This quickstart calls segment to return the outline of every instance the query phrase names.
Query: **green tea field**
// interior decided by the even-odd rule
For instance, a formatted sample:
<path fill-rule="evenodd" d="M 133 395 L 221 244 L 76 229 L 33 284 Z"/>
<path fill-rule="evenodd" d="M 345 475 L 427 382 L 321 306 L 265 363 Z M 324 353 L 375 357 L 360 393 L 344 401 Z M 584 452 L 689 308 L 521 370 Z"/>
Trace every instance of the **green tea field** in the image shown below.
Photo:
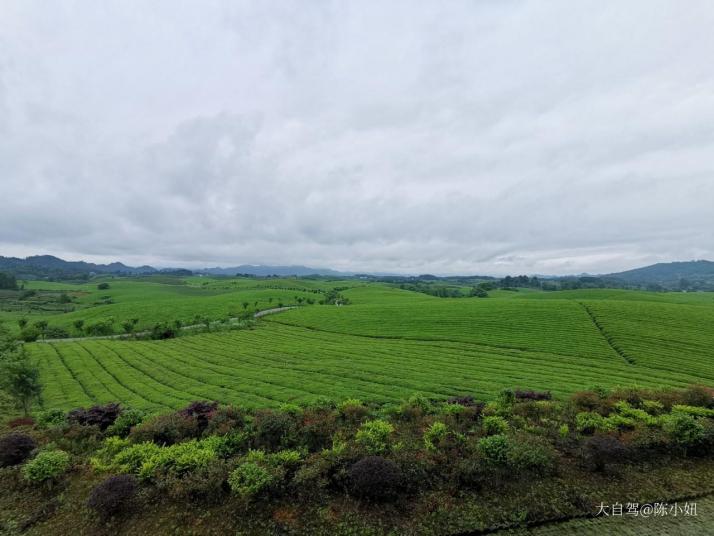
<path fill-rule="evenodd" d="M 87 339 L 29 343 L 26 349 L 41 363 L 45 406 L 65 409 L 100 402 L 119 401 L 131 406 L 154 410 L 179 407 L 194 399 L 210 399 L 256 407 L 309 400 L 321 396 L 337 399 L 354 397 L 372 401 L 394 401 L 418 391 L 436 399 L 466 393 L 489 399 L 508 386 L 549 391 L 559 397 L 594 386 L 682 387 L 696 383 L 714 386 L 714 303 L 707 294 L 655 293 L 618 291 L 502 292 L 486 299 L 439 298 L 382 285 L 353 282 L 343 292 L 350 305 L 306 305 L 260 319 L 255 326 L 240 330 L 197 334 L 164 341 Z M 249 302 L 251 309 L 292 302 L 300 296 L 319 298 L 321 291 L 344 283 L 303 280 L 270 280 L 271 288 L 258 288 L 252 280 L 203 280 L 191 277 L 180 285 L 122 281 L 111 285 L 117 303 L 85 308 L 51 317 L 54 324 L 69 325 L 79 314 L 88 319 L 111 315 L 117 318 L 139 316 L 147 326 L 153 321 L 189 320 L 197 310 L 218 317 Z"/>

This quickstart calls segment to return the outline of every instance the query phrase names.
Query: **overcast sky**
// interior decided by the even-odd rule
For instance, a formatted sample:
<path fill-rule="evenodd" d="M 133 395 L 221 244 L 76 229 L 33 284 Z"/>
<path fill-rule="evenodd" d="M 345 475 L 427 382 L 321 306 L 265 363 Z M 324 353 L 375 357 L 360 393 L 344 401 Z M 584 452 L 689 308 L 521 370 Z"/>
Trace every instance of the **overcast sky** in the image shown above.
<path fill-rule="evenodd" d="M 64 258 L 174 266 L 257 264 L 301 264 L 347 270 L 422 273 L 549 273 L 609 272 L 655 262 L 714 257 L 714 3 L 710 0 L 483 1 L 192 1 L 62 1 L 0 0 L 0 255 L 54 254 Z"/>

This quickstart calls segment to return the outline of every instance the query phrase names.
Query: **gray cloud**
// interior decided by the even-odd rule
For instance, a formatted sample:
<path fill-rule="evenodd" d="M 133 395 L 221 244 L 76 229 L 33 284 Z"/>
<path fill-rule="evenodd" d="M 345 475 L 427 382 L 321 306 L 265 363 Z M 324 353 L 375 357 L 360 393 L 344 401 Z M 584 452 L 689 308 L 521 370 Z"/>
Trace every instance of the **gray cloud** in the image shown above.
<path fill-rule="evenodd" d="M 0 177 L 3 200 L 0 215 L 0 255 L 22 255 L 47 252 L 67 257 L 171 265 L 299 263 L 343 269 L 449 273 L 558 273 L 615 270 L 661 260 L 714 258 L 714 76 L 707 51 L 714 49 L 714 8 L 710 2 L 638 1 L 619 3 L 511 1 L 470 2 L 307 2 L 4 2 L 0 26 Z"/>

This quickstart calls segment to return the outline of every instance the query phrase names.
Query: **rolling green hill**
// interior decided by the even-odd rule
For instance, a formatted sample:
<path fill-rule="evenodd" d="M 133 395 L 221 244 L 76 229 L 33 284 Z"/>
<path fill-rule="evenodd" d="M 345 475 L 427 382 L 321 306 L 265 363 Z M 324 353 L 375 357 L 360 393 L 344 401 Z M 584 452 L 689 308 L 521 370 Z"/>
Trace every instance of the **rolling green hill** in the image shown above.
<path fill-rule="evenodd" d="M 115 304 L 90 307 L 51 317 L 59 325 L 69 325 L 78 315 L 88 319 L 110 314 L 117 318 L 136 316 L 146 321 L 192 318 L 197 312 L 221 317 L 244 301 L 266 305 L 298 296 L 320 296 L 315 291 L 351 284 L 343 293 L 352 303 L 346 306 L 312 305 L 263 318 L 254 329 L 187 336 L 167 341 L 89 340 L 28 344 L 28 351 L 39 359 L 46 388 L 46 405 L 66 408 L 114 400 L 149 409 L 175 408 L 195 399 L 211 399 L 253 406 L 272 406 L 324 396 L 339 399 L 354 397 L 378 401 L 396 400 L 418 391 L 437 398 L 466 393 L 490 399 L 502 389 L 515 386 L 552 391 L 557 398 L 596 385 L 607 387 L 636 385 L 681 387 L 693 383 L 714 384 L 714 334 L 710 328 L 714 319 L 714 306 L 710 294 L 658 293 L 602 290 L 551 292 L 502 292 L 490 298 L 439 298 L 379 284 L 301 280 L 272 280 L 188 278 L 175 285 L 136 281 L 114 281 L 109 292 L 117 299 Z M 81 300 L 90 301 L 95 291 L 85 288 Z"/>

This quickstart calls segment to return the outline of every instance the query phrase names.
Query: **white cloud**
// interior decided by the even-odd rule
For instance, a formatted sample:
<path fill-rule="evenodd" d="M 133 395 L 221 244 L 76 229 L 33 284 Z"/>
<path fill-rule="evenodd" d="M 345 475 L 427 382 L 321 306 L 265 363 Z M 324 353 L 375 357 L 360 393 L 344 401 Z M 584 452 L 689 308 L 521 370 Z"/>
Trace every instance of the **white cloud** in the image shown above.
<path fill-rule="evenodd" d="M 714 77 L 707 52 L 714 47 L 714 9 L 710 2 L 645 1 L 624 3 L 499 1 L 432 3 L 156 2 L 5 2 L 0 23 L 0 156 L 3 209 L 0 213 L 0 254 L 53 253 L 70 257 L 168 265 L 298 263 L 346 269 L 449 273 L 542 273 L 616 270 L 654 261 L 714 256 L 714 239 L 709 231 L 714 221 Z"/>

